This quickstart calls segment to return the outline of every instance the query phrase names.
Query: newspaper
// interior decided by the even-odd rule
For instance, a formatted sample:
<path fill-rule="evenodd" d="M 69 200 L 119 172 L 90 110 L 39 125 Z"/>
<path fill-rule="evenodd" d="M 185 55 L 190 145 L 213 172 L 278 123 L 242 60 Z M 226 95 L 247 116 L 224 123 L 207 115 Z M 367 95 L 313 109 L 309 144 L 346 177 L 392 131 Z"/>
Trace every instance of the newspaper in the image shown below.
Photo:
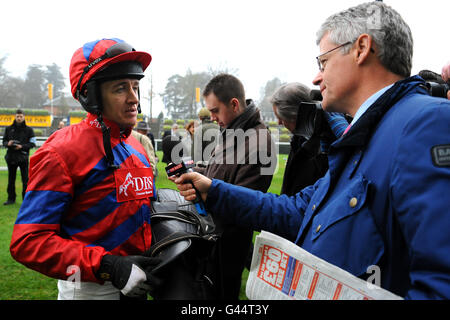
<path fill-rule="evenodd" d="M 388 291 L 354 276 L 348 272 L 317 257 L 289 241 L 266 231 L 262 231 L 256 238 L 249 276 L 246 287 L 246 294 L 249 299 L 258 300 L 396 300 L 402 298 Z"/>

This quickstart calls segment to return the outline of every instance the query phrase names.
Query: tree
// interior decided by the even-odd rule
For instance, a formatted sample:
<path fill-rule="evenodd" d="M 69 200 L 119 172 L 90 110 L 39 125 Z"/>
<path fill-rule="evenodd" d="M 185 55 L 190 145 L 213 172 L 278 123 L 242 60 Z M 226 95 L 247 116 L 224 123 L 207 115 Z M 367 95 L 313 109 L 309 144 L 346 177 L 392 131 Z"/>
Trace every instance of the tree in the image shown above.
<path fill-rule="evenodd" d="M 3 66 L 7 56 L 3 56 L 5 57 L 0 58 L 0 106 L 5 107 L 6 107 L 5 103 L 6 97 L 8 93 L 8 89 L 6 87 L 8 77 L 8 73 L 6 69 Z"/>
<path fill-rule="evenodd" d="M 7 57 L 0 57 L 0 107 L 8 107 L 12 108 L 16 107 L 29 108 L 40 108 L 47 99 L 47 83 L 53 83 L 53 96 L 55 97 L 63 95 L 63 90 L 65 86 L 64 79 L 59 66 L 54 63 L 46 66 L 45 70 L 41 65 L 29 65 L 24 81 L 21 77 L 14 77 L 10 76 L 8 71 L 4 67 L 4 63 Z"/>
<path fill-rule="evenodd" d="M 217 75 L 224 73 L 234 75 L 234 76 L 239 78 L 239 69 L 233 68 L 229 68 L 226 64 L 224 65 L 220 65 L 216 67 L 209 66 L 207 67 L 207 71 L 211 76 L 211 78 L 215 77 Z"/>
<path fill-rule="evenodd" d="M 63 95 L 63 90 L 65 87 L 64 77 L 60 70 L 60 68 L 57 64 L 53 63 L 54 64 L 48 65 L 46 66 L 46 70 L 44 74 L 46 82 L 45 86 L 50 83 L 53 84 L 53 98 Z"/>
<path fill-rule="evenodd" d="M 61 115 L 65 116 L 69 114 L 70 108 L 65 96 L 62 92 L 61 93 L 59 96 L 60 97 L 59 102 L 59 109 L 60 115 Z"/>
<path fill-rule="evenodd" d="M 197 104 L 196 99 L 196 90 L 197 86 L 201 91 L 205 87 L 212 77 L 211 75 L 205 72 L 197 73 L 192 73 L 191 70 L 188 70 L 184 79 L 184 99 L 183 101 L 188 110 L 187 115 L 187 119 L 193 119 L 197 118 L 197 110 L 200 105 L 200 107 L 204 106 L 203 100 L 200 98 L 199 105 Z"/>
<path fill-rule="evenodd" d="M 281 80 L 276 77 L 267 82 L 264 88 L 261 89 L 261 99 L 259 105 L 261 112 L 261 116 L 262 116 L 264 120 L 272 119 L 276 118 L 275 117 L 273 113 L 272 105 L 270 102 L 270 98 L 273 94 L 280 86 L 284 84 Z"/>
<path fill-rule="evenodd" d="M 9 76 L 9 72 L 3 67 L 4 61 L 5 63 L 7 56 L 0 58 L 0 107 L 8 107 L 12 108 L 17 107 L 21 107 L 23 104 L 23 94 L 22 96 L 24 82 L 22 79 Z"/>
<path fill-rule="evenodd" d="M 174 75 L 169 78 L 164 91 L 161 95 L 164 103 L 165 109 L 167 114 L 170 114 L 173 119 L 192 119 L 197 118 L 197 110 L 199 106 L 196 101 L 195 91 L 197 87 L 203 89 L 212 77 L 209 73 L 204 72 L 198 73 L 194 73 L 189 69 L 184 77 L 178 74 Z M 203 105 L 202 100 L 199 105 Z"/>
<path fill-rule="evenodd" d="M 46 100 L 46 94 L 47 90 L 46 86 L 45 73 L 42 69 L 42 65 L 29 65 L 24 84 L 24 89 L 23 93 L 24 99 L 24 108 L 38 108 L 42 106 Z"/>
<path fill-rule="evenodd" d="M 182 99 L 183 94 L 182 89 L 182 85 L 183 77 L 177 74 L 170 77 L 167 82 L 164 93 L 161 94 L 164 104 L 165 109 L 167 114 L 177 113 Z"/>
<path fill-rule="evenodd" d="M 8 74 L 7 70 L 3 67 L 3 65 L 7 57 L 5 56 L 1 58 L 0 59 L 0 83 L 4 83 L 3 82 L 5 78 Z"/>
<path fill-rule="evenodd" d="M 24 81 L 20 78 L 13 77 L 7 76 L 1 81 L 0 88 L 0 107 L 17 108 L 24 106 L 24 98 L 23 94 L 24 88 Z"/>

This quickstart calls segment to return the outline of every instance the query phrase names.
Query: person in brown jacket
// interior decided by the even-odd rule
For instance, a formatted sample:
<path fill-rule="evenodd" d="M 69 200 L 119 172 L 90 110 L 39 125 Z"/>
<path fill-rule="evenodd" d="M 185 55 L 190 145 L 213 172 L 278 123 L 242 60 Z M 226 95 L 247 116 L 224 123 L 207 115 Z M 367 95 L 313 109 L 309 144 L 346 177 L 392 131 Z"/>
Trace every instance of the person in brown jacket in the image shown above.
<path fill-rule="evenodd" d="M 269 189 L 276 164 L 276 154 L 274 145 L 269 131 L 262 121 L 258 110 L 252 100 L 246 100 L 244 88 L 240 80 L 230 74 L 219 74 L 210 81 L 206 86 L 203 93 L 207 109 L 211 112 L 211 120 L 217 122 L 221 128 L 219 140 L 206 168 L 196 168 L 196 170 L 209 178 L 219 179 L 234 184 L 265 192 Z M 211 212 L 217 229 L 222 233 L 217 245 L 216 265 L 220 278 L 219 298 L 230 300 L 238 300 L 241 283 L 241 277 L 252 243 L 253 230 L 247 227 L 225 224 Z"/>

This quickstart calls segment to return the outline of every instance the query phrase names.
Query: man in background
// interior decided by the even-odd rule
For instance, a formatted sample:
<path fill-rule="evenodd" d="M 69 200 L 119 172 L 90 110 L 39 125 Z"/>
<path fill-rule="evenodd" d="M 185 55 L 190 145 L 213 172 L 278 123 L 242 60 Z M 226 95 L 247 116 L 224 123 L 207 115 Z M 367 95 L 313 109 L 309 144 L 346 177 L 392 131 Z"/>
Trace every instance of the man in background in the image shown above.
<path fill-rule="evenodd" d="M 218 136 L 220 132 L 220 128 L 216 123 L 211 120 L 211 114 L 209 110 L 205 107 L 200 109 L 198 116 L 200 120 L 200 124 L 195 128 L 194 135 L 193 149 L 192 153 L 192 157 L 196 164 L 200 163 L 207 164 L 212 152 L 217 144 Z"/>
<path fill-rule="evenodd" d="M 195 168 L 210 178 L 219 179 L 232 184 L 266 192 L 271 184 L 274 169 L 276 165 L 275 154 L 270 133 L 262 121 L 258 110 L 252 100 L 246 100 L 244 88 L 240 80 L 229 74 L 219 74 L 206 85 L 203 94 L 206 106 L 211 115 L 211 120 L 217 122 L 223 130 L 219 136 L 219 140 L 206 168 Z M 216 258 L 217 269 L 221 274 L 221 296 L 228 300 L 237 300 L 239 296 L 241 277 L 252 243 L 253 229 L 236 224 L 230 224 L 223 221 L 221 217 L 211 211 L 217 229 L 223 233 L 217 243 L 218 254 Z M 258 156 L 262 154 L 269 156 L 270 163 L 264 163 Z M 245 136 L 245 139 L 238 139 L 238 135 Z"/>
<path fill-rule="evenodd" d="M 29 154 L 29 150 L 36 146 L 36 140 L 34 132 L 32 128 L 27 126 L 25 120 L 25 116 L 22 110 L 18 109 L 15 115 L 15 119 L 12 125 L 7 127 L 3 139 L 3 146 L 7 148 L 7 152 L 5 158 L 8 168 L 8 186 L 7 188 L 8 198 L 4 205 L 10 205 L 15 203 L 16 197 L 15 185 L 17 168 L 20 168 L 22 183 L 22 200 L 24 197 L 27 186 L 28 180 Z"/>
<path fill-rule="evenodd" d="M 154 142 L 153 144 L 148 134 L 150 128 L 146 121 L 140 121 L 132 132 L 133 136 L 143 145 L 149 158 L 152 169 L 153 169 L 154 177 L 156 177 L 157 168 L 156 166 L 158 161 L 154 148 Z"/>

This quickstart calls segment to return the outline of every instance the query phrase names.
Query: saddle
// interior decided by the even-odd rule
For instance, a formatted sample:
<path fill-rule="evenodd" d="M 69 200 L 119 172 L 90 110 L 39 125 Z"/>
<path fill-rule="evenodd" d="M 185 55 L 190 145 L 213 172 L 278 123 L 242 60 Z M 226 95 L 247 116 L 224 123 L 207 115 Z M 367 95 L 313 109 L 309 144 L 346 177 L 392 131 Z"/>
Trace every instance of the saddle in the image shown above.
<path fill-rule="evenodd" d="M 215 225 L 210 214 L 200 215 L 193 204 L 184 200 L 178 191 L 164 188 L 157 191 L 157 200 L 152 202 L 151 212 L 152 244 L 147 253 L 151 256 L 160 258 L 162 262 L 152 271 L 164 279 L 164 286 L 152 297 L 156 300 L 202 300 L 215 298 L 215 281 L 216 277 L 213 259 L 215 249 L 214 245 L 219 236 L 216 232 Z"/>

